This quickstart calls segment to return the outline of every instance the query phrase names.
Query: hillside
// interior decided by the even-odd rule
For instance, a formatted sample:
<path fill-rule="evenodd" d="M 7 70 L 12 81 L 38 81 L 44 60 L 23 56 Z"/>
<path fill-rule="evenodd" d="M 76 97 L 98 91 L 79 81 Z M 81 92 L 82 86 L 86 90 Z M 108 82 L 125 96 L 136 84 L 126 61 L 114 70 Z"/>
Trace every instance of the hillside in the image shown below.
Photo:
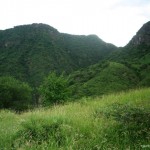
<path fill-rule="evenodd" d="M 44 24 L 33 24 L 31 25 L 27 25 L 17 26 L 11 29 L 4 30 L 0 32 L 0 67 L 1 73 L 0 71 L 0 76 L 6 75 L 10 75 L 15 77 L 21 80 L 26 81 L 35 86 L 39 85 L 43 78 L 51 71 L 55 71 L 59 73 L 64 72 L 69 73 L 75 70 L 89 66 L 98 62 L 104 58 L 117 48 L 114 45 L 106 43 L 100 39 L 95 35 L 83 36 L 85 35 L 71 35 L 58 32 L 55 28 Z"/>
<path fill-rule="evenodd" d="M 44 24 L 37 24 L 18 26 L 11 29 L 4 30 L 0 30 L 0 116 L 0 150 L 23 150 L 42 150 L 105 150 L 109 149 L 116 150 L 122 150 L 126 149 L 137 150 L 150 148 L 150 68 L 150 22 L 144 24 L 134 37 L 129 42 L 125 47 L 118 48 L 111 44 L 106 43 L 100 39 L 95 35 L 83 36 L 85 35 L 70 35 L 65 33 L 61 33 L 54 28 Z M 42 79 L 47 76 L 47 77 L 41 85 Z M 65 71 L 65 75 L 58 75 Z M 49 72 L 53 72 L 48 76 L 47 75 Z M 6 77 L 9 75 L 14 77 Z"/>
<path fill-rule="evenodd" d="M 83 99 L 75 103 L 69 103 L 65 105 L 56 106 L 49 109 L 37 109 L 33 111 L 20 114 L 16 114 L 12 112 L 4 110 L 0 110 L 0 149 L 23 149 L 38 150 L 42 149 L 47 150 L 59 150 L 57 149 L 66 150 L 82 150 L 84 149 L 89 150 L 93 149 L 97 150 L 110 149 L 120 150 L 129 149 L 135 150 L 142 149 L 149 149 L 150 135 L 150 131 L 149 127 L 150 121 L 150 104 L 149 100 L 150 94 L 150 88 L 146 88 L 148 89 L 134 90 L 122 93 L 114 94 L 102 97 Z"/>
<path fill-rule="evenodd" d="M 118 62 L 123 63 L 134 70 L 137 73 L 141 80 L 139 84 L 145 86 L 150 86 L 150 21 L 149 21 L 142 26 L 136 34 L 129 42 L 125 47 L 119 49 L 110 56 L 109 55 L 109 60 Z"/>
<path fill-rule="evenodd" d="M 119 91 L 126 90 L 133 88 L 135 88 L 139 80 L 138 76 L 136 75 L 134 71 L 123 64 L 114 62 L 111 62 L 107 61 L 109 62 L 104 62 L 91 66 L 86 69 L 83 69 L 79 71 L 74 72 L 70 77 L 70 88 L 71 88 L 73 93 L 72 93 L 74 97 L 91 96 L 95 96 L 110 93 Z"/>
<path fill-rule="evenodd" d="M 72 93 L 74 97 L 89 96 L 95 96 L 118 91 L 125 90 L 137 87 L 145 86 L 149 87 L 150 85 L 150 22 L 144 24 L 141 28 L 125 47 L 121 48 L 119 48 L 102 61 L 97 64 L 91 66 L 84 69 L 79 70 L 71 74 L 69 79 L 70 81 L 70 88 L 72 89 L 73 93 Z"/>
<path fill-rule="evenodd" d="M 130 89 L 142 87 L 149 87 L 150 85 L 150 22 L 148 22 L 142 26 L 137 33 L 129 42 L 125 47 L 117 48 L 114 45 L 106 43 L 100 39 L 95 35 L 83 36 L 85 35 L 71 35 L 59 32 L 54 28 L 44 24 L 36 24 L 19 26 L 6 30 L 0 32 L 0 53 L 1 51 L 0 60 L 0 76 L 11 75 L 22 81 L 25 81 L 31 84 L 34 89 L 34 98 L 38 104 L 39 94 L 35 89 L 40 85 L 42 80 L 51 71 L 56 71 L 56 73 L 60 73 L 65 72 L 69 77 L 69 86 L 68 88 L 71 93 L 70 97 L 74 99 L 86 96 L 97 96 Z"/>

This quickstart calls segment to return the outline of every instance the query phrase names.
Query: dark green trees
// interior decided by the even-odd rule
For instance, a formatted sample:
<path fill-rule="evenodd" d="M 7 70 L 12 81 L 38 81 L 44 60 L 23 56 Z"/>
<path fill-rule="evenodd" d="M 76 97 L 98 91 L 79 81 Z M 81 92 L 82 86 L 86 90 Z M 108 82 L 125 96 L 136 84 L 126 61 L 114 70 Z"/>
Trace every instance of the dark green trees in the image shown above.
<path fill-rule="evenodd" d="M 27 109 L 32 107 L 30 106 L 33 106 L 32 92 L 33 92 L 32 88 L 26 83 L 20 81 L 12 77 L 0 77 L 0 109 L 12 109 L 17 111 L 21 111 Z M 56 73 L 53 72 L 52 74 L 51 72 L 47 78 L 46 77 L 42 85 L 40 86 L 39 91 L 41 95 L 42 101 L 41 101 L 43 106 L 48 106 L 52 104 L 57 104 L 66 101 L 69 96 L 70 93 L 68 89 L 68 81 L 63 75 L 57 76 Z"/>
<path fill-rule="evenodd" d="M 28 84 L 15 79 L 16 78 L 10 77 L 0 77 L 0 108 L 13 109 L 18 111 L 26 109 L 31 105 L 32 101 L 32 90 L 30 86 Z"/>
<path fill-rule="evenodd" d="M 52 27 L 44 24 L 34 24 L 28 25 L 17 26 L 13 28 L 1 31 L 0 34 L 0 76 L 10 75 L 15 77 L 20 80 L 29 82 L 34 88 L 38 87 L 45 76 L 46 77 L 51 70 L 54 70 L 59 73 L 64 72 L 69 73 L 73 71 L 96 63 L 100 61 L 117 48 L 114 45 L 106 43 L 100 39 L 96 36 L 72 35 L 61 33 Z"/>
<path fill-rule="evenodd" d="M 48 106 L 52 104 L 62 103 L 62 102 L 66 101 L 69 95 L 68 85 L 68 81 L 63 75 L 57 76 L 56 73 L 53 72 L 49 74 L 47 78 L 46 77 L 43 83 L 40 87 L 39 90 L 41 94 L 42 102 L 42 103 L 44 106 Z"/>

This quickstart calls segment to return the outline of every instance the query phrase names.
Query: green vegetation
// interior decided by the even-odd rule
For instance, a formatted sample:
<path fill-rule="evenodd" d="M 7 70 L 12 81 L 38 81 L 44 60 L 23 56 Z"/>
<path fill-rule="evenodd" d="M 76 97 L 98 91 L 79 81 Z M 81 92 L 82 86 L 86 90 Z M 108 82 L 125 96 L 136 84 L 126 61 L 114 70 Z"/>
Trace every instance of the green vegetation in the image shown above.
<path fill-rule="evenodd" d="M 139 79 L 135 72 L 131 69 L 122 64 L 114 62 L 102 62 L 102 63 L 95 65 L 92 66 L 86 69 L 83 69 L 79 71 L 73 73 L 70 77 L 70 88 L 71 88 L 73 92 L 73 96 L 78 98 L 82 96 L 95 96 L 110 93 L 119 91 L 126 90 L 133 88 L 135 88 L 139 82 Z"/>
<path fill-rule="evenodd" d="M 139 78 L 140 80 L 139 85 L 146 86 L 150 86 L 149 78 L 150 76 L 150 47 L 146 45 L 144 45 L 132 46 L 131 44 L 111 54 L 108 59 L 109 61 L 113 61 L 121 63 L 125 65 L 129 68 L 133 70 Z"/>
<path fill-rule="evenodd" d="M 149 99 L 150 95 L 150 88 L 135 90 L 119 93 L 101 97 L 94 98 L 84 98 L 76 102 L 67 104 L 62 106 L 60 105 L 55 106 L 49 109 L 38 109 L 18 115 L 12 112 L 3 110 L 0 111 L 0 149 L 25 149 L 38 150 L 42 149 L 46 150 L 53 149 L 60 149 L 65 150 L 76 149 L 80 150 L 84 149 L 89 150 L 94 149 L 98 150 L 99 149 L 141 149 L 146 145 L 148 150 L 150 139 L 150 130 L 149 126 L 150 122 L 150 103 Z"/>
<path fill-rule="evenodd" d="M 0 32 L 0 87 L 0 150 L 10 149 L 14 150 L 19 149 L 24 149 L 39 150 L 43 149 L 52 150 L 58 149 L 65 150 L 88 150 L 115 149 L 113 150 L 130 149 L 136 150 L 150 147 L 150 92 L 150 21 L 140 29 L 127 46 L 117 49 L 114 45 L 106 43 L 94 35 L 84 36 L 78 36 L 60 33 L 55 29 L 47 25 L 41 24 L 36 24 L 20 26 Z M 20 111 L 27 109 L 28 107 L 28 112 L 21 113 Z M 33 103 L 34 110 L 29 111 Z M 35 103 L 40 108 L 35 108 Z M 18 110 L 21 114 L 16 114 Z M 61 74 L 64 72 L 65 76 Z M 32 88 L 27 84 L 28 82 Z M 46 79 L 41 83 L 44 78 Z"/>
<path fill-rule="evenodd" d="M 42 103 L 44 106 L 48 106 L 52 104 L 55 104 L 62 103 L 67 100 L 67 99 L 69 96 L 68 84 L 68 80 L 63 76 L 63 74 L 59 76 L 54 72 L 53 72 L 49 74 L 47 78 L 46 77 L 43 83 L 40 87 L 39 90 L 41 94 L 42 98 Z"/>
<path fill-rule="evenodd" d="M 118 48 L 117 50 L 112 52 L 108 57 L 96 64 L 82 69 L 72 73 L 70 76 L 70 88 L 72 89 L 74 98 L 77 98 L 85 96 L 94 96 L 101 95 L 118 91 L 126 90 L 134 88 L 143 87 L 149 87 L 150 85 L 150 44 L 149 46 L 150 38 L 150 22 L 149 22 L 143 26 L 137 33 L 137 35 L 133 37 L 133 39 L 126 46 L 122 48 Z"/>
<path fill-rule="evenodd" d="M 22 82 L 11 77 L 0 77 L 0 109 L 4 108 L 7 109 L 13 109 L 17 111 L 23 110 L 29 108 L 30 105 L 31 107 L 32 101 L 32 90 L 30 86 L 26 83 Z"/>
<path fill-rule="evenodd" d="M 78 69 L 83 68 L 96 63 L 101 60 L 117 48 L 113 44 L 108 44 L 103 41 L 96 36 L 92 35 L 88 36 L 82 36 L 72 35 L 60 33 L 55 29 L 47 25 L 43 24 L 34 24 L 28 25 L 18 26 L 11 29 L 5 30 L 0 32 L 0 76 L 13 76 L 22 81 L 28 82 L 34 87 L 39 86 L 44 77 L 48 75 L 49 72 L 54 71 L 61 74 L 63 72 L 69 73 L 73 71 Z"/>
<path fill-rule="evenodd" d="M 117 62 L 125 64 L 128 67 L 133 70 L 140 79 L 139 85 L 141 86 L 145 86 L 149 87 L 150 85 L 150 47 L 150 21 L 145 24 L 141 28 L 137 33 L 130 41 L 125 47 L 119 49 L 111 54 L 108 58 L 108 60 Z"/>
<path fill-rule="evenodd" d="M 49 73 L 55 71 L 58 75 L 65 71 L 65 75 L 69 75 L 69 88 L 72 92 L 71 97 L 76 98 L 87 96 L 96 96 L 119 91 L 140 87 L 150 87 L 150 63 L 149 28 L 150 24 L 149 22 L 141 28 L 129 43 L 128 45 L 122 48 L 116 48 L 114 45 L 105 43 L 95 35 L 83 36 L 85 35 L 72 35 L 60 33 L 52 27 L 42 24 L 36 24 L 19 26 L 6 30 L 0 32 L 0 53 L 1 51 L 0 60 L 0 76 L 12 76 L 30 84 L 34 90 L 34 101 L 39 101 L 39 94 L 37 89 L 43 80 Z"/>

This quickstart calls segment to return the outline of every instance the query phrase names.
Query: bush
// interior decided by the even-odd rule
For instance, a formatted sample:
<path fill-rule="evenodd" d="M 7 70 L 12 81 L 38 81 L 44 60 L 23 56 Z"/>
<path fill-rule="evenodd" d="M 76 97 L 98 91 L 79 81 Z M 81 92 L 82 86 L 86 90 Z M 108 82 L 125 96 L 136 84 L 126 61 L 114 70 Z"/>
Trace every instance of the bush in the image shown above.
<path fill-rule="evenodd" d="M 68 99 L 69 94 L 68 85 L 68 81 L 63 75 L 57 76 L 56 73 L 53 72 L 49 74 L 47 78 L 46 77 L 43 83 L 40 87 L 39 90 L 41 94 L 42 98 L 42 103 L 44 106 L 48 106 L 52 104 L 62 103 L 62 102 L 66 101 L 67 97 Z"/>
<path fill-rule="evenodd" d="M 45 143 L 51 147 L 51 146 L 60 147 L 66 144 L 67 146 L 68 138 L 69 136 L 69 139 L 73 131 L 69 121 L 68 120 L 68 119 L 56 117 L 52 118 L 51 117 L 47 118 L 35 117 L 34 115 L 34 118 L 31 118 L 25 122 L 22 123 L 22 129 L 18 131 L 14 137 L 13 147 L 17 149 L 18 147 L 22 147 L 25 145 L 30 147 L 31 146 L 35 144 L 37 147 L 42 144 Z"/>
<path fill-rule="evenodd" d="M 97 109 L 94 114 L 94 117 L 98 117 L 103 116 L 107 118 L 110 118 L 116 121 L 116 125 L 111 128 L 113 129 L 107 129 L 110 130 L 110 131 L 113 130 L 115 131 L 115 134 L 117 134 L 121 143 L 124 144 L 122 143 L 126 140 L 124 139 L 129 139 L 130 143 L 135 144 L 139 143 L 140 140 L 140 142 L 145 140 L 145 141 L 149 140 L 150 134 L 150 115 L 150 111 L 143 108 L 142 107 L 132 106 L 128 104 L 125 104 L 115 103 L 113 104 L 104 110 L 102 111 Z M 109 137 L 109 140 L 114 139 L 113 135 Z"/>
<path fill-rule="evenodd" d="M 31 105 L 32 101 L 32 90 L 30 86 L 28 84 L 15 79 L 16 78 L 10 77 L 0 77 L 0 108 L 9 109 L 13 109 L 17 111 L 20 111 L 26 109 Z"/>

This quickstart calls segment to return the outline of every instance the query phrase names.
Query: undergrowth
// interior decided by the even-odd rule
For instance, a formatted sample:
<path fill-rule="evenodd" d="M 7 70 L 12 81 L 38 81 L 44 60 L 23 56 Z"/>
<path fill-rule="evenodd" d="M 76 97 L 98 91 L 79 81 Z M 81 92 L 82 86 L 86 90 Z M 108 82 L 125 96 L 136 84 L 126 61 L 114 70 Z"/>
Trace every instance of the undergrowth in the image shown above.
<path fill-rule="evenodd" d="M 133 150 L 142 150 L 140 149 L 148 150 L 150 147 L 150 101 L 150 89 L 146 88 L 148 89 L 134 90 L 128 92 L 115 94 L 104 96 L 100 98 L 98 97 L 94 99 L 90 98 L 84 98 L 77 102 L 71 103 L 61 106 L 55 106 L 49 109 L 43 109 L 43 108 L 28 112 L 25 112 L 21 114 L 16 114 L 12 112 L 4 110 L 0 111 L 0 150 L 17 150 L 21 149 L 26 150 L 83 150 L 122 150 L 126 149 Z"/>

